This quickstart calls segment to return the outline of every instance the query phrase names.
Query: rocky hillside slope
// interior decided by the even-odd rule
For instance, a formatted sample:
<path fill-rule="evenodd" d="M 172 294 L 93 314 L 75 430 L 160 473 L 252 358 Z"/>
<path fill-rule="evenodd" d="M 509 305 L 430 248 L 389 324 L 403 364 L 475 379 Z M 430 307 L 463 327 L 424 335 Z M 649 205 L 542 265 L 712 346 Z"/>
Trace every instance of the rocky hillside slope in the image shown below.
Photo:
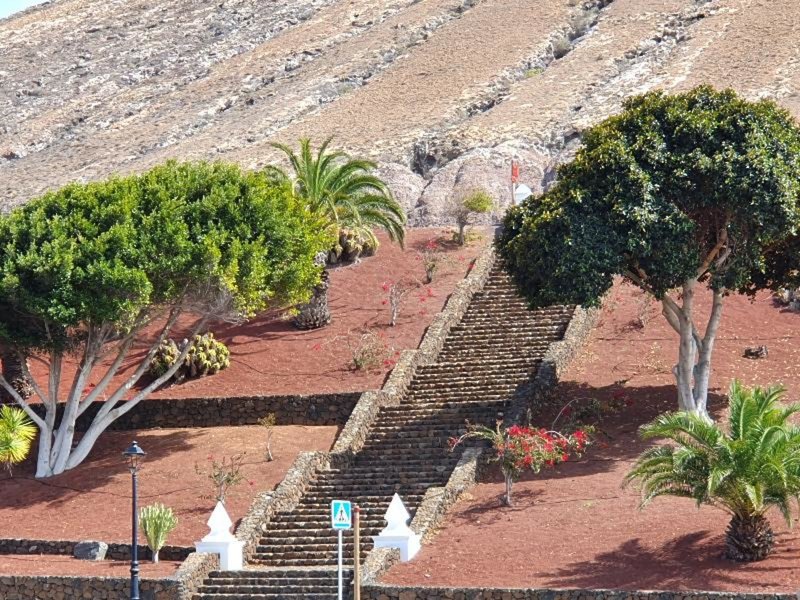
<path fill-rule="evenodd" d="M 800 115 L 800 3 L 792 0 L 172 0 L 54 0 L 0 22 L 0 205 L 8 207 L 61 184 L 143 169 L 169 158 L 233 160 L 252 168 L 278 159 L 269 142 L 334 136 L 336 145 L 376 159 L 415 223 L 440 223 L 451 192 L 482 184 L 504 203 L 509 196 L 509 159 L 521 160 L 523 180 L 536 190 L 552 179 L 554 166 L 574 151 L 581 129 L 617 109 L 625 96 L 655 88 L 680 90 L 705 82 L 734 88 L 751 98 L 772 97 Z"/>

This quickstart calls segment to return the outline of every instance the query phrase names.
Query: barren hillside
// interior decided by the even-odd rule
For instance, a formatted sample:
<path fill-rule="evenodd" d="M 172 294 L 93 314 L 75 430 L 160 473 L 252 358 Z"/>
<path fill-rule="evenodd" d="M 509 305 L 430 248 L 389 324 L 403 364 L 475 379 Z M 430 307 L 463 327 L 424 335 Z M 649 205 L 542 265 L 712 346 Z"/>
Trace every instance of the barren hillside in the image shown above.
<path fill-rule="evenodd" d="M 653 88 L 682 89 L 706 82 L 735 88 L 750 98 L 772 97 L 800 115 L 800 4 L 795 0 L 284 0 L 55 0 L 0 22 L 0 204 L 10 206 L 63 183 L 140 170 L 169 158 L 227 159 L 252 168 L 277 159 L 268 142 L 334 136 L 338 146 L 375 158 L 417 224 L 440 222 L 443 202 L 454 188 L 483 184 L 506 202 L 508 195 L 508 162 L 513 156 L 522 162 L 523 180 L 535 189 L 551 178 L 553 166 L 573 151 L 581 129 L 617 109 L 624 97 Z"/>

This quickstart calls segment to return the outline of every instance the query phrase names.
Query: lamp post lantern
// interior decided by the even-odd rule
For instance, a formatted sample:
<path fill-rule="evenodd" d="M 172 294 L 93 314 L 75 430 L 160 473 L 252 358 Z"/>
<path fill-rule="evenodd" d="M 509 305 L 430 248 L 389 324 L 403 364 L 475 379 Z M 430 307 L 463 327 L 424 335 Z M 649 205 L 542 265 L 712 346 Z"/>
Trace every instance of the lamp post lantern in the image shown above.
<path fill-rule="evenodd" d="M 132 534 L 131 557 L 131 581 L 130 600 L 140 600 L 139 591 L 139 573 L 138 550 L 138 517 L 137 494 L 137 473 L 146 454 L 139 446 L 136 441 L 134 441 L 123 453 L 132 477 Z"/>

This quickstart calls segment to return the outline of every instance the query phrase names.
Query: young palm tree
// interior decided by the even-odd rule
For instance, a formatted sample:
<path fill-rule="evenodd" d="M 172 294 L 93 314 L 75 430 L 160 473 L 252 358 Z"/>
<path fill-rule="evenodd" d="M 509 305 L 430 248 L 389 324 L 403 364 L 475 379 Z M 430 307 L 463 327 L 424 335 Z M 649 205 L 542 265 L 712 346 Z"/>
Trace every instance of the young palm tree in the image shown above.
<path fill-rule="evenodd" d="M 691 498 L 699 505 L 705 504 L 717 507 L 729 513 L 732 517 L 726 534 L 726 557 L 738 561 L 751 561 L 764 559 L 773 549 L 774 537 L 766 513 L 772 507 L 777 507 L 791 526 L 790 500 L 800 500 L 800 429 L 790 422 L 791 416 L 800 411 L 800 404 L 783 405 L 779 402 L 784 391 L 781 386 L 747 389 L 734 380 L 729 393 L 730 414 L 727 431 L 694 413 L 684 412 L 664 414 L 640 429 L 643 439 L 662 438 L 672 441 L 675 445 L 656 446 L 645 451 L 625 479 L 627 483 L 638 479 L 642 488 L 642 507 L 658 496 L 670 495 Z"/>
<path fill-rule="evenodd" d="M 338 242 L 327 258 L 337 260 L 342 257 L 346 260 L 355 260 L 363 253 L 373 253 L 379 244 L 373 229 L 380 228 L 387 232 L 391 240 L 403 244 L 406 219 L 405 211 L 394 199 L 386 183 L 371 173 L 377 166 L 371 161 L 351 158 L 341 151 L 329 151 L 330 137 L 314 153 L 309 138 L 300 139 L 299 154 L 287 145 L 276 143 L 272 145 L 287 156 L 293 172 L 293 179 L 277 166 L 267 167 L 274 177 L 283 181 L 290 181 L 296 194 L 306 200 L 311 211 L 321 219 L 322 226 L 327 227 Z M 305 329 L 321 327 L 330 321 L 327 299 L 328 280 L 327 272 L 323 272 L 322 280 L 309 303 L 301 308 L 295 322 L 298 327 Z"/>
<path fill-rule="evenodd" d="M 36 434 L 37 430 L 35 426 L 21 409 L 3 404 L 0 408 L 0 464 L 4 464 L 10 473 L 13 465 L 22 462 L 27 456 L 30 450 L 31 444 Z"/>

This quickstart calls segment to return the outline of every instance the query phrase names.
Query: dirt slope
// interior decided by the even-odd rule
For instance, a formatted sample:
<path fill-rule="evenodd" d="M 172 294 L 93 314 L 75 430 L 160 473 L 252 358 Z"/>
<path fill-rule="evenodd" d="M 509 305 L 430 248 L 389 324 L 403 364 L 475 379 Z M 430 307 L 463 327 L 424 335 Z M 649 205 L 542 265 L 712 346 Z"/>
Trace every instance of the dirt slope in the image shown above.
<path fill-rule="evenodd" d="M 522 160 L 524 181 L 536 189 L 551 178 L 553 166 L 570 155 L 583 128 L 618 109 L 623 97 L 653 88 L 684 89 L 702 82 L 733 87 L 751 98 L 772 97 L 799 113 L 800 7 L 794 0 L 290 0 L 177 0 L 167 3 L 150 0 L 55 0 L 0 22 L 0 204 L 10 206 L 73 179 L 91 179 L 144 168 L 168 158 L 230 159 L 253 168 L 276 159 L 269 141 L 335 135 L 338 145 L 376 158 L 416 223 L 441 223 L 444 205 L 454 190 L 483 184 L 505 203 L 508 195 L 508 160 Z"/>

